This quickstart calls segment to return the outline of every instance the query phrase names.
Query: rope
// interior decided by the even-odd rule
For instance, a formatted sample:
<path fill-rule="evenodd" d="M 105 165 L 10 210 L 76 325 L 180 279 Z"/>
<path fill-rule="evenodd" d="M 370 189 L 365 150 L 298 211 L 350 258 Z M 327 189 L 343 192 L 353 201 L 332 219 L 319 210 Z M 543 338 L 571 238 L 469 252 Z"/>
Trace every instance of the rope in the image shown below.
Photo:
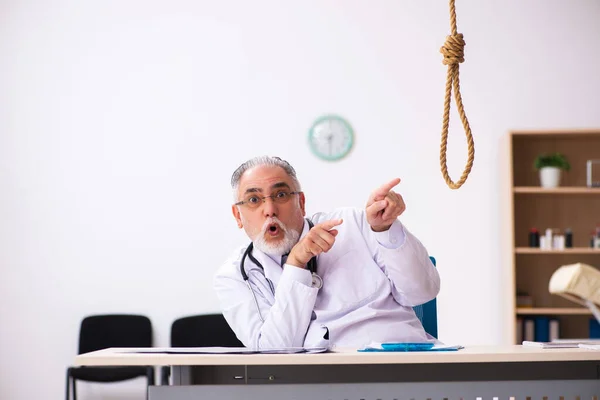
<path fill-rule="evenodd" d="M 469 124 L 464 109 L 460 92 L 459 81 L 459 64 L 464 62 L 464 50 L 465 42 L 462 34 L 457 33 L 456 14 L 454 0 L 449 0 L 450 12 L 450 21 L 452 34 L 446 37 L 446 41 L 439 51 L 444 55 L 443 64 L 448 65 L 444 109 L 440 154 L 440 163 L 443 176 L 448 186 L 452 189 L 458 189 L 464 184 L 471 170 L 474 159 L 474 143 Z M 459 114 L 464 128 L 468 144 L 468 160 L 462 175 L 458 182 L 454 183 L 448 173 L 446 159 L 447 143 L 451 96 L 452 89 L 454 89 L 455 101 L 457 105 Z"/>

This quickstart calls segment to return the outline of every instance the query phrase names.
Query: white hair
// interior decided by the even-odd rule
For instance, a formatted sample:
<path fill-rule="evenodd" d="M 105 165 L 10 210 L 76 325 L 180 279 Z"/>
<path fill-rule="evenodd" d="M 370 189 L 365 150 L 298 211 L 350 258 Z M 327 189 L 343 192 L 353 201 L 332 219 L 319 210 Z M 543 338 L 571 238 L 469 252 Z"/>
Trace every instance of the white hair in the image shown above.
<path fill-rule="evenodd" d="M 300 191 L 301 187 L 296 175 L 295 169 L 286 161 L 278 157 L 266 156 L 258 156 L 247 161 L 240 165 L 234 172 L 231 178 L 231 185 L 233 193 L 234 202 L 238 201 L 238 191 L 241 178 L 247 170 L 259 166 L 275 166 L 280 167 L 288 174 L 295 186 L 293 190 Z"/>

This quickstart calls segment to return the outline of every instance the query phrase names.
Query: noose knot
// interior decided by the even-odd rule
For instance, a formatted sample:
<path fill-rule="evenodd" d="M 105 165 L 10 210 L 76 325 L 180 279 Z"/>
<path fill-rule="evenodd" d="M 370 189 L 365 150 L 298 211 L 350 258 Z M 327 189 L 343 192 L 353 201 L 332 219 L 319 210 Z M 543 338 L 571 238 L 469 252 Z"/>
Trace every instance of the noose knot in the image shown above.
<path fill-rule="evenodd" d="M 440 50 L 444 57 L 443 61 L 442 61 L 444 65 L 451 65 L 458 64 L 464 62 L 464 50 L 465 42 L 463 38 L 463 34 L 459 33 L 458 34 L 447 36 L 444 44 Z"/>

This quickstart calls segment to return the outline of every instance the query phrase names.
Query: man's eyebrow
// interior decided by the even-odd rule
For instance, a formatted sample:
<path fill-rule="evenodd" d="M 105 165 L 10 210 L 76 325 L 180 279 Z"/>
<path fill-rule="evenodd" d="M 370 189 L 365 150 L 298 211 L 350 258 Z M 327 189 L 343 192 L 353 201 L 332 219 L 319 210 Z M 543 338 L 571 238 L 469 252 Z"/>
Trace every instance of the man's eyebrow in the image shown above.
<path fill-rule="evenodd" d="M 284 182 L 278 182 L 271 186 L 271 190 L 281 188 L 286 188 L 291 189 L 289 185 L 290 184 L 288 184 Z M 244 193 L 263 193 L 263 190 L 260 188 L 255 188 L 251 187 L 251 188 L 246 189 Z"/>
<path fill-rule="evenodd" d="M 279 182 L 271 186 L 271 189 L 284 188 L 292 189 L 288 186 L 290 185 L 284 182 Z"/>
<path fill-rule="evenodd" d="M 247 188 L 244 193 L 262 193 L 263 191 L 262 189 L 258 188 Z"/>

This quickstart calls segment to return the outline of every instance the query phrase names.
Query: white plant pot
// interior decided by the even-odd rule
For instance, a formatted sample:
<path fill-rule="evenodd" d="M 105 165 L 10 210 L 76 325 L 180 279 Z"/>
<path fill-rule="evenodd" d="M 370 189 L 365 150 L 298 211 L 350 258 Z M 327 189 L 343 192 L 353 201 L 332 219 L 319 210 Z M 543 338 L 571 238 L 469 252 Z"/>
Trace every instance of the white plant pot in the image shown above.
<path fill-rule="evenodd" d="M 539 170 L 541 187 L 546 188 L 555 188 L 559 186 L 560 182 L 561 173 L 561 169 L 557 167 L 544 167 Z"/>

